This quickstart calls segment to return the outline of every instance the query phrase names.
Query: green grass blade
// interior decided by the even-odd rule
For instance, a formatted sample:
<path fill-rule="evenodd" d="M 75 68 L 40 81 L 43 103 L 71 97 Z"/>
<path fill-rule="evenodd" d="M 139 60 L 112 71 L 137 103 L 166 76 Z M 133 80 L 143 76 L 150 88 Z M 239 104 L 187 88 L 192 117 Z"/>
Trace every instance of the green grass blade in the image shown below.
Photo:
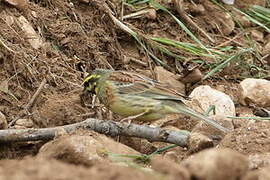
<path fill-rule="evenodd" d="M 151 52 L 147 49 L 147 48 L 137 36 L 133 36 L 145 51 L 158 63 L 166 67 L 168 67 L 168 65 L 158 58 Z"/>
<path fill-rule="evenodd" d="M 165 47 L 161 47 L 159 46 L 158 48 L 160 52 L 172 57 L 177 58 L 175 59 L 183 61 L 187 58 L 186 57 L 178 55 L 170 51 L 166 48 Z"/>
<path fill-rule="evenodd" d="M 206 51 L 203 49 L 199 48 L 194 45 L 190 43 L 186 43 L 177 41 L 175 41 L 165 38 L 158 38 L 152 37 L 154 38 L 150 38 L 155 41 L 163 44 L 172 46 L 178 48 L 180 48 L 192 53 L 192 54 L 204 56 L 208 56 L 210 55 L 203 53 Z"/>
<path fill-rule="evenodd" d="M 227 116 L 227 118 L 234 119 L 248 119 L 261 120 L 270 120 L 270 117 L 241 117 L 231 116 Z"/>
<path fill-rule="evenodd" d="M 268 17 L 253 10 L 251 10 L 252 14 L 253 12 L 254 14 L 257 18 L 261 19 L 261 21 L 266 21 L 265 24 L 269 24 L 270 22 L 270 17 Z"/>
<path fill-rule="evenodd" d="M 204 80 L 208 78 L 217 72 L 218 72 L 222 69 L 229 63 L 241 55 L 252 50 L 253 49 L 249 48 L 247 49 L 243 49 L 239 52 L 225 60 L 225 61 L 218 65 L 209 72 L 203 77 L 203 81 Z"/>
<path fill-rule="evenodd" d="M 266 16 L 270 16 L 270 9 L 269 8 L 265 8 L 261 6 L 255 5 L 254 5 L 250 8 L 262 14 L 265 14 Z"/>
<path fill-rule="evenodd" d="M 227 51 L 231 49 L 233 47 L 225 47 L 218 49 L 209 49 L 207 50 L 211 52 L 211 54 L 210 56 L 206 50 L 202 48 L 197 46 L 197 45 L 191 43 L 183 42 L 176 41 L 165 38 L 156 37 L 152 37 L 151 39 L 159 43 L 161 43 L 165 45 L 172 46 L 176 48 L 182 49 L 192 54 L 199 56 L 201 56 L 213 58 L 213 54 L 217 55 L 219 59 L 220 58 L 228 57 L 221 53 L 223 51 Z"/>
<path fill-rule="evenodd" d="M 195 35 L 183 24 L 185 23 L 183 23 L 175 16 L 167 9 L 158 3 L 153 0 L 151 0 L 150 3 L 154 8 L 162 10 L 170 15 L 177 23 L 193 40 L 199 44 L 202 48 L 207 50 L 208 52 L 208 50 Z"/>
<path fill-rule="evenodd" d="M 234 8 L 234 10 L 242 14 L 246 17 L 252 22 L 260 26 L 266 30 L 270 33 L 270 29 L 267 27 L 262 23 L 257 20 L 249 15 L 236 8 Z"/>
<path fill-rule="evenodd" d="M 135 3 L 134 4 L 134 5 L 138 5 L 150 2 L 150 0 L 143 0 L 139 1 Z"/>
<path fill-rule="evenodd" d="M 139 38 L 137 33 L 131 29 L 126 25 L 120 21 L 115 17 L 112 15 L 110 15 L 116 25 L 129 34 L 136 40 L 139 44 L 150 56 L 151 57 L 158 63 L 163 66 L 167 67 L 167 64 L 165 63 L 154 55 L 154 54 L 147 49 L 147 48 Z"/>

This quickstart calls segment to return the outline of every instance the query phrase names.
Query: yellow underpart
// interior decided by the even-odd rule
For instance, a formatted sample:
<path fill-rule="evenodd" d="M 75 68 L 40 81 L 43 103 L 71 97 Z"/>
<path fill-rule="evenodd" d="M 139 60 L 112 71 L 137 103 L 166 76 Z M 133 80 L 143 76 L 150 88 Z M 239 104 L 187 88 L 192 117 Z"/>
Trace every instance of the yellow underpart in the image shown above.
<path fill-rule="evenodd" d="M 96 94 L 98 93 L 99 89 L 98 87 L 94 87 L 96 88 L 94 89 Z"/>

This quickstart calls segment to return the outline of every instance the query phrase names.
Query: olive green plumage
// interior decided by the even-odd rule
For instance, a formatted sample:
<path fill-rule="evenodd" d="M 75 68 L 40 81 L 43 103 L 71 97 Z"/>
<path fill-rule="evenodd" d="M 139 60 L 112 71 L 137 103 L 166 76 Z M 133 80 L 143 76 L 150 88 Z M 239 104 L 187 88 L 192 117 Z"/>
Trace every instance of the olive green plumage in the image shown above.
<path fill-rule="evenodd" d="M 167 84 L 158 82 L 139 74 L 123 71 L 114 71 L 102 69 L 96 69 L 93 73 L 85 78 L 84 83 L 85 91 L 95 94 L 104 105 L 113 112 L 124 117 L 134 116 L 142 114 L 136 118 L 136 120 L 145 121 L 153 121 L 164 117 L 169 114 L 174 114 L 179 113 L 191 116 L 204 121 L 214 127 L 224 132 L 230 131 L 228 129 L 223 127 L 216 122 L 193 110 L 183 103 L 183 100 L 189 98 L 177 92 Z"/>

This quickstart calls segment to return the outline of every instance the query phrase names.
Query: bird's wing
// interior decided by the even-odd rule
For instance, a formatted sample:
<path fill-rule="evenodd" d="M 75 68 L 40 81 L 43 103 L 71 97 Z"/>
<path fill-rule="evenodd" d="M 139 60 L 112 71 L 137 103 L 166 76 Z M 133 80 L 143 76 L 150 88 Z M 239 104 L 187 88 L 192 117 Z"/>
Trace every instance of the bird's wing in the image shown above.
<path fill-rule="evenodd" d="M 113 82 L 117 87 L 118 91 L 118 93 L 123 94 L 134 94 L 152 98 L 154 99 L 167 100 L 172 100 L 181 101 L 185 99 L 188 99 L 188 97 L 179 93 L 167 84 L 161 83 L 151 79 L 135 73 L 125 72 L 121 71 L 117 71 L 112 73 L 108 79 L 109 80 Z"/>

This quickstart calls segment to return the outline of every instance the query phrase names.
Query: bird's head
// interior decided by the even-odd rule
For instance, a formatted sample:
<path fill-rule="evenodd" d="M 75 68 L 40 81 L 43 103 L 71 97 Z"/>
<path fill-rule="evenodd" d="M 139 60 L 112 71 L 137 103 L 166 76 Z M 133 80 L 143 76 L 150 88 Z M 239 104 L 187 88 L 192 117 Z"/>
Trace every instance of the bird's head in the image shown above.
<path fill-rule="evenodd" d="M 93 94 L 97 94 L 98 90 L 98 82 L 101 76 L 102 75 L 95 74 L 91 74 L 89 75 L 85 78 L 83 82 L 84 90 Z"/>
<path fill-rule="evenodd" d="M 99 90 L 98 86 L 99 82 L 100 79 L 106 74 L 107 70 L 99 69 L 94 70 L 90 75 L 89 75 L 85 78 L 83 82 L 84 90 L 85 91 L 89 92 L 93 94 L 97 94 Z"/>

